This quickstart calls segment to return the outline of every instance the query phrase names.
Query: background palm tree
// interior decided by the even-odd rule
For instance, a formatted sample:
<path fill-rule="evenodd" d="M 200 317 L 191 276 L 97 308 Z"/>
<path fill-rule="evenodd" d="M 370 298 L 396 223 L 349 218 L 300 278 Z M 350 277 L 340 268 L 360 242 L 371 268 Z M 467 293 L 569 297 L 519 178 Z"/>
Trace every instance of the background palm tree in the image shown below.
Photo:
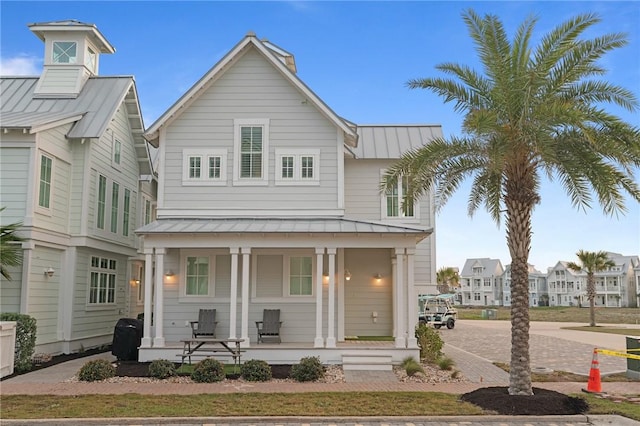
<path fill-rule="evenodd" d="M 615 262 L 609 258 L 608 253 L 604 251 L 592 252 L 581 250 L 579 250 L 576 254 L 580 262 L 580 264 L 572 262 L 567 263 L 567 268 L 577 272 L 587 272 L 587 298 L 589 302 L 590 316 L 590 326 L 594 327 L 596 326 L 595 315 L 595 299 L 596 295 L 595 282 L 595 273 L 605 270 L 611 267 L 615 266 Z"/>
<path fill-rule="evenodd" d="M 7 267 L 13 266 L 17 266 L 21 264 L 22 256 L 22 247 L 19 243 L 25 240 L 16 234 L 17 229 L 23 224 L 20 223 L 13 223 L 15 224 L 4 225 L 0 226 L 0 274 L 9 281 L 11 277 Z M 0 214 L 4 209 L 4 208 L 0 209 Z"/>
<path fill-rule="evenodd" d="M 445 102 L 454 102 L 456 111 L 464 113 L 462 137 L 439 138 L 420 148 L 407 153 L 386 172 L 381 181 L 381 192 L 393 187 L 402 176 L 408 177 L 408 188 L 402 205 L 409 205 L 422 195 L 434 190 L 437 209 L 443 206 L 466 178 L 473 178 L 468 207 L 470 216 L 483 204 L 498 225 L 503 218 L 506 223 L 506 239 L 511 258 L 511 329 L 510 394 L 532 395 L 529 347 L 528 261 L 532 232 L 531 215 L 540 198 L 540 179 L 557 180 L 564 188 L 574 207 L 585 209 L 591 206 L 594 196 L 608 215 L 625 212 L 625 192 L 640 202 L 640 189 L 633 174 L 640 165 L 640 130 L 604 110 L 603 105 L 612 103 L 632 111 L 637 111 L 638 102 L 631 91 L 605 82 L 591 79 L 606 72 L 598 62 L 607 52 L 626 45 L 625 34 L 610 34 L 590 39 L 579 39 L 584 32 L 600 20 L 593 14 L 580 15 L 557 26 L 541 38 L 537 46 L 529 45 L 537 19 L 533 17 L 525 20 L 510 41 L 499 18 L 493 15 L 480 16 L 470 9 L 462 15 L 476 48 L 482 67 L 482 73 L 464 65 L 444 63 L 435 68 L 454 78 L 428 78 L 409 80 L 408 87 L 428 89 L 443 97 Z"/>
<path fill-rule="evenodd" d="M 441 267 L 436 274 L 436 279 L 437 283 L 438 291 L 443 294 L 451 292 L 453 288 L 457 287 L 459 283 L 459 275 L 457 269 L 453 267 Z"/>

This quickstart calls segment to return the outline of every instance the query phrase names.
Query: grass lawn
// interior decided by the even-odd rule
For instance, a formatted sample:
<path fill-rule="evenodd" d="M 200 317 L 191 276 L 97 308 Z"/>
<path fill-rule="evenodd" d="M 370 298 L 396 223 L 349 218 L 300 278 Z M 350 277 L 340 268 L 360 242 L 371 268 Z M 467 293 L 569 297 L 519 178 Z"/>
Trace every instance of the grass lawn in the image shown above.
<path fill-rule="evenodd" d="M 585 307 L 581 308 L 577 307 L 533 307 L 529 309 L 530 321 L 537 321 L 560 322 L 575 322 L 589 324 L 589 308 Z M 640 309 L 636 308 L 601 308 L 596 308 L 596 324 L 637 324 L 640 319 Z M 497 311 L 497 320 L 510 320 L 510 307 L 474 307 L 456 306 L 459 319 L 471 319 L 478 320 L 482 319 L 482 311 L 485 309 L 493 309 Z"/>
<path fill-rule="evenodd" d="M 8 395 L 2 397 L 2 418 L 7 419 L 77 418 L 104 417 L 148 417 L 247 416 L 442 416 L 490 414 L 469 403 L 459 401 L 458 395 L 433 392 L 341 392 L 335 393 L 266 394 L 262 393 L 178 395 L 141 395 L 137 394 L 64 396 L 43 395 L 36 398 L 29 395 Z M 616 414 L 640 420 L 640 406 L 627 402 L 615 402 L 598 398 L 589 394 L 574 395 L 585 398 L 591 406 L 588 414 Z"/>

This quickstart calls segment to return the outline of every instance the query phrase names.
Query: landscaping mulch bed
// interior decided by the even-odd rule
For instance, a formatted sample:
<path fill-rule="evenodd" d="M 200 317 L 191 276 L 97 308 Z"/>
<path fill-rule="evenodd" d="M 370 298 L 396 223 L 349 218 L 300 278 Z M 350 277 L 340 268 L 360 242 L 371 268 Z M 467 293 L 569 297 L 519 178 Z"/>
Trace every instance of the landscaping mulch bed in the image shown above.
<path fill-rule="evenodd" d="M 125 377 L 149 377 L 148 371 L 150 363 L 146 363 L 133 361 L 118 361 L 116 368 L 116 376 Z M 275 379 L 286 379 L 290 377 L 291 365 L 270 365 L 272 373 L 272 377 Z M 225 377 L 229 379 L 237 379 L 239 375 L 229 374 Z"/>
<path fill-rule="evenodd" d="M 568 415 L 581 414 L 586 413 L 589 407 L 585 399 L 572 397 L 566 395 L 558 392 L 534 387 L 532 396 L 508 395 L 508 387 L 485 387 L 460 396 L 462 400 L 478 406 L 486 410 L 494 411 L 502 415 Z"/>

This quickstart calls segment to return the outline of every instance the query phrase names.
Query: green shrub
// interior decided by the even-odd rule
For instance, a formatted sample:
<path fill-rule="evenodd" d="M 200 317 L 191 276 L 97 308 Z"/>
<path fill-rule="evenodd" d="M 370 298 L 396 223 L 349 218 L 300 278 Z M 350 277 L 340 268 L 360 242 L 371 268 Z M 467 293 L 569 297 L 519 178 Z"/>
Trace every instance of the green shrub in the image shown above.
<path fill-rule="evenodd" d="M 192 380 L 199 383 L 209 383 L 222 381 L 225 377 L 224 367 L 221 362 L 213 358 L 206 358 L 197 363 L 191 375 Z"/>
<path fill-rule="evenodd" d="M 241 375 L 246 381 L 269 381 L 272 377 L 272 373 L 271 368 L 266 361 L 260 360 L 250 360 L 241 365 L 240 371 Z"/>
<path fill-rule="evenodd" d="M 290 374 L 292 378 L 300 382 L 315 381 L 324 376 L 324 369 L 320 361 L 319 357 L 305 357 L 300 360 L 300 363 L 293 366 Z"/>
<path fill-rule="evenodd" d="M 16 372 L 23 372 L 31 370 L 32 366 L 32 358 L 35 352 L 36 330 L 37 332 L 36 319 L 28 315 L 16 313 L 0 313 L 0 321 L 16 321 L 16 340 L 15 351 L 14 368 Z"/>
<path fill-rule="evenodd" d="M 174 363 L 168 360 L 164 359 L 159 359 L 151 362 L 149 366 L 149 376 L 154 378 L 161 379 L 167 379 L 165 378 L 176 376 L 176 368 Z"/>
<path fill-rule="evenodd" d="M 78 373 L 78 379 L 82 381 L 87 381 L 89 382 L 102 380 L 113 377 L 115 376 L 116 370 L 114 366 L 108 361 L 104 359 L 96 359 L 98 360 L 93 360 L 86 363 L 82 366 Z"/>
<path fill-rule="evenodd" d="M 441 350 L 444 344 L 440 336 L 439 331 L 425 324 L 419 324 L 416 328 L 416 336 L 420 350 L 420 358 L 432 363 L 436 362 L 442 355 Z"/>
<path fill-rule="evenodd" d="M 412 357 L 407 357 L 402 361 L 401 366 L 406 372 L 407 376 L 413 376 L 418 373 L 423 373 L 424 375 L 424 370 L 420 363 Z"/>
<path fill-rule="evenodd" d="M 449 357 L 444 356 L 444 357 L 439 358 L 436 363 L 442 371 L 443 370 L 451 370 L 455 364 L 454 360 Z"/>

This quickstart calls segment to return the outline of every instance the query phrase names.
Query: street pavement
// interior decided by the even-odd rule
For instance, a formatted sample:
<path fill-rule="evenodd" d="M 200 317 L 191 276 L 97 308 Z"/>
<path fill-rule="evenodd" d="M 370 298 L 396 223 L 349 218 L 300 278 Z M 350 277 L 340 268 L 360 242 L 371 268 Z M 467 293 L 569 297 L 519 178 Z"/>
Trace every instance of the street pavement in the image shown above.
<path fill-rule="evenodd" d="M 454 330 L 443 330 L 441 334 L 445 342 L 444 353 L 455 361 L 456 368 L 470 381 L 463 383 L 424 384 L 420 383 L 400 383 L 390 374 L 385 381 L 371 372 L 364 372 L 346 377 L 346 383 L 225 383 L 207 384 L 153 383 L 88 383 L 68 382 L 89 358 L 79 359 L 5 380 L 0 383 L 0 396 L 16 394 L 43 395 L 123 394 L 132 393 L 151 395 L 172 394 L 280 392 L 297 393 L 303 392 L 394 391 L 422 391 L 461 394 L 486 386 L 502 386 L 508 384 L 508 374 L 493 365 L 493 361 L 510 362 L 510 325 L 508 321 L 487 320 L 483 321 L 459 320 Z M 184 426 L 237 425 L 359 425 L 487 426 L 576 426 L 591 425 L 640 426 L 640 422 L 617 416 L 510 416 L 386 417 L 339 418 L 333 417 L 238 417 L 118 419 L 48 419 L 40 421 L 0 419 L 0 425 L 180 425 Z M 531 322 L 530 347 L 532 367 L 574 372 L 588 376 L 594 347 L 616 350 L 625 350 L 625 336 L 565 330 L 561 328 L 572 325 L 565 323 L 543 323 Z M 609 394 L 628 395 L 640 395 L 640 382 L 603 382 L 603 391 Z M 626 371 L 626 362 L 623 358 L 599 356 L 601 375 Z M 562 382 L 534 383 L 534 386 L 566 393 L 579 393 L 585 387 L 584 383 Z M 106 353 L 92 357 L 113 359 L 112 355 Z M 632 328 L 630 334 L 640 330 L 639 326 L 623 325 Z"/>

